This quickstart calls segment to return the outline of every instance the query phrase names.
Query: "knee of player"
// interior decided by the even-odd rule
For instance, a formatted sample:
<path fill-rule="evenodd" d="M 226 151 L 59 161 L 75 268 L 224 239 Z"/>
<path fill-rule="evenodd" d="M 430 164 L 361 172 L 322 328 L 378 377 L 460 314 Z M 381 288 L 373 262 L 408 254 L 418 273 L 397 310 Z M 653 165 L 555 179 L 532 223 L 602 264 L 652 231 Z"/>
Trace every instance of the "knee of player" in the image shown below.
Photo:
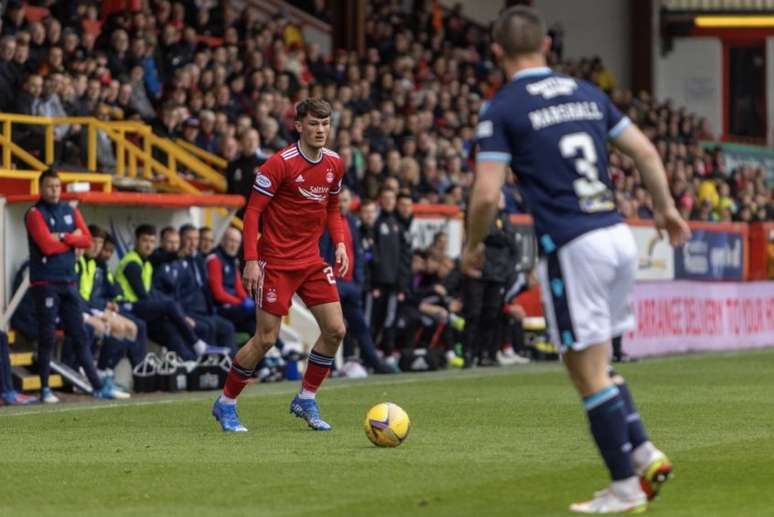
<path fill-rule="evenodd" d="M 339 342 L 345 337 L 346 333 L 346 327 L 343 321 L 334 324 L 329 326 L 323 330 L 324 339 L 328 340 L 332 342 Z"/>
<path fill-rule="evenodd" d="M 276 342 L 276 337 L 273 332 L 269 331 L 263 331 L 259 330 L 255 335 L 253 341 L 253 346 L 265 352 L 272 348 Z"/>

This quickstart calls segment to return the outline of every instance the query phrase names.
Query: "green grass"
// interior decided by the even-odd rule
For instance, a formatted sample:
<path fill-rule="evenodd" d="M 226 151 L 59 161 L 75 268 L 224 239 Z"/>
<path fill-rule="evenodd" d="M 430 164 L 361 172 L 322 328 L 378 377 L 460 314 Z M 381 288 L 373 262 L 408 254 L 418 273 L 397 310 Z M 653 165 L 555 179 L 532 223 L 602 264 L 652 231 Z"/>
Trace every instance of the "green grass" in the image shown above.
<path fill-rule="evenodd" d="M 213 393 L 153 397 L 116 404 L 85 403 L 0 410 L 0 515 L 163 516 L 169 515 L 478 515 L 566 515 L 566 505 L 606 485 L 606 474 L 590 440 L 582 408 L 558 364 L 543 364 L 517 368 L 379 377 L 363 381 L 329 381 L 319 396 L 324 416 L 335 426 L 332 433 L 314 433 L 287 412 L 294 383 L 250 387 L 240 399 L 240 412 L 249 434 L 223 435 L 209 414 Z M 648 511 L 658 516 L 774 515 L 774 350 L 731 354 L 700 355 L 653 360 L 622 366 L 653 439 L 674 460 L 676 476 Z M 398 449 L 378 449 L 369 444 L 362 430 L 362 418 L 369 405 L 388 399 L 401 405 L 412 417 L 413 429 L 407 441 Z"/>

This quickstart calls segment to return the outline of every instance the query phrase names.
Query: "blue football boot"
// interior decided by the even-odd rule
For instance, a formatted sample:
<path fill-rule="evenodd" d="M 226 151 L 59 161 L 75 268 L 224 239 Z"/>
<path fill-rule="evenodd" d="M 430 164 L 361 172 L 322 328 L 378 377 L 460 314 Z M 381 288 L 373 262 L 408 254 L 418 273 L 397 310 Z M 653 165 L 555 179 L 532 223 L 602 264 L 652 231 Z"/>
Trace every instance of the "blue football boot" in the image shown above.
<path fill-rule="evenodd" d="M 290 405 L 290 412 L 296 416 L 304 419 L 311 428 L 317 431 L 329 431 L 333 428 L 328 423 L 321 419 L 318 406 L 315 399 L 301 399 L 299 395 L 296 395 Z"/>
<path fill-rule="evenodd" d="M 227 404 L 220 402 L 220 395 L 215 401 L 212 408 L 212 414 L 216 420 L 220 423 L 224 432 L 247 432 L 248 430 L 245 426 L 241 424 L 239 417 L 236 410 L 236 404 Z"/>

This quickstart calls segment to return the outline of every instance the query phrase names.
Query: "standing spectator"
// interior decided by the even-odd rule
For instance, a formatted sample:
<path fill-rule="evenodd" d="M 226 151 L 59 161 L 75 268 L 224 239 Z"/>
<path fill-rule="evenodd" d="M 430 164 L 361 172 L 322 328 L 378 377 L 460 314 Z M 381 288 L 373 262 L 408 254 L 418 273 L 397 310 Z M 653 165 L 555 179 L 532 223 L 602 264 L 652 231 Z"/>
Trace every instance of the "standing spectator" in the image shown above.
<path fill-rule="evenodd" d="M 501 193 L 499 212 L 484 241 L 485 249 L 484 265 L 479 278 L 465 276 L 463 294 L 463 306 L 465 321 L 463 348 L 466 368 L 473 367 L 477 360 L 480 366 L 497 366 L 496 353 L 499 347 L 496 337 L 496 330 L 500 327 L 498 318 L 504 304 L 505 282 L 510 277 L 517 259 L 517 250 L 514 237 L 515 233 L 508 216 L 504 211 L 504 198 Z"/>
<path fill-rule="evenodd" d="M 345 222 L 344 229 L 344 242 L 350 262 L 350 266 L 343 276 L 336 273 L 338 290 L 344 316 L 350 335 L 356 339 L 359 345 L 363 362 L 377 373 L 392 373 L 397 370 L 382 365 L 376 352 L 371 334 L 363 312 L 363 298 L 364 268 L 360 237 L 356 218 L 351 214 L 350 209 L 352 198 L 348 188 L 343 187 L 339 196 L 339 207 L 341 215 Z M 335 248 L 327 232 L 325 232 L 320 242 L 321 256 L 330 263 L 335 259 Z M 352 350 L 344 350 L 345 359 L 352 356 Z"/>
<path fill-rule="evenodd" d="M 92 244 L 89 231 L 79 211 L 66 203 L 60 202 L 62 184 L 58 175 L 53 169 L 48 169 L 39 176 L 41 198 L 27 213 L 25 219 L 28 236 L 30 259 L 30 283 L 39 323 L 38 365 L 41 382 L 41 400 L 45 403 L 55 403 L 60 402 L 48 386 L 51 357 L 55 341 L 56 319 L 60 318 L 66 334 L 71 340 L 81 366 L 84 370 L 93 389 L 94 396 L 100 398 L 115 398 L 115 394 L 109 386 L 103 386 L 97 373 L 83 321 L 80 298 L 75 285 L 75 248 L 86 249 Z"/>
<path fill-rule="evenodd" d="M 395 215 L 396 193 L 392 190 L 384 188 L 380 194 L 381 209 L 375 224 L 373 257 L 371 264 L 371 289 L 366 302 L 368 319 L 374 339 L 379 341 L 386 358 L 387 365 L 391 367 L 397 364 L 398 358 L 392 355 L 395 347 L 395 326 L 397 318 L 398 306 L 405 298 L 405 292 L 408 282 L 408 273 L 403 266 L 411 262 L 403 257 L 411 252 L 406 245 L 401 227 Z"/>
<path fill-rule="evenodd" d="M 231 322 L 239 332 L 255 334 L 255 301 L 247 295 L 242 284 L 239 256 L 242 240 L 241 232 L 232 227 L 226 230 L 220 245 L 207 258 L 207 267 L 210 292 L 217 308 L 218 314 Z"/>

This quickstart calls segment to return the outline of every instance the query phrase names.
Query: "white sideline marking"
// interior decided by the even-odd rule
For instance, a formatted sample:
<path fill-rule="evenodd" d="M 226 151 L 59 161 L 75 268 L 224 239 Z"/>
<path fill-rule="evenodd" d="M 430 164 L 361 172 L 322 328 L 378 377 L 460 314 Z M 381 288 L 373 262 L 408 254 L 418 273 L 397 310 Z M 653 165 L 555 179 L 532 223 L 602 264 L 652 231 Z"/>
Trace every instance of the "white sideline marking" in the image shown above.
<path fill-rule="evenodd" d="M 557 368 L 534 368 L 540 364 L 531 366 L 507 367 L 501 369 L 467 373 L 462 371 L 395 374 L 401 377 L 393 380 L 370 380 L 334 379 L 334 382 L 325 386 L 324 391 L 366 386 L 382 386 L 412 384 L 422 382 L 436 382 L 447 380 L 452 377 L 462 380 L 497 376 L 516 373 L 544 373 Z M 220 391 L 212 390 L 198 393 L 190 392 L 164 398 L 159 398 L 121 402 L 82 403 L 78 402 L 68 403 L 64 406 L 37 406 L 28 406 L 23 409 L 18 407 L 7 412 L 0 410 L 0 417 L 13 417 L 44 414 L 55 414 L 76 411 L 83 411 L 170 404 L 180 402 L 196 402 L 204 400 L 212 400 Z M 270 390 L 251 390 L 240 396 L 240 399 L 249 398 L 259 398 L 268 396 L 292 394 L 298 391 L 298 384 L 294 382 L 284 382 L 265 386 L 277 387 Z"/>

